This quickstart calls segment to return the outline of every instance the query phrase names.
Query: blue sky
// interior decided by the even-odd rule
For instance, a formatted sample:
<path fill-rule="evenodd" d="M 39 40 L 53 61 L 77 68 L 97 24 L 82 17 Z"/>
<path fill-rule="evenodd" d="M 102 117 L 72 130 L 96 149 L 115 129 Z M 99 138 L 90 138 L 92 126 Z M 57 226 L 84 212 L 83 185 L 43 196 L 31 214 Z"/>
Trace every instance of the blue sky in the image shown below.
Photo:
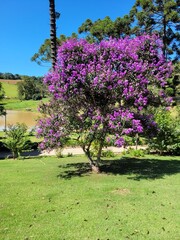
<path fill-rule="evenodd" d="M 33 54 L 38 51 L 39 48 L 46 38 L 49 38 L 49 33 L 50 29 L 49 24 L 49 0 L 11 0 L 3 1 L 1 0 L 0 27 L 1 36 L 0 37 L 0 72 L 4 73 L 9 72 L 14 74 L 42 76 L 48 72 L 50 65 L 40 66 L 30 60 Z M 88 18 L 94 21 L 99 18 L 101 19 L 109 15 L 113 21 L 118 17 L 127 14 L 135 2 L 135 0 L 76 0 L 77 1 L 69 0 L 55 0 L 56 7 L 56 11 L 60 12 L 61 16 L 59 20 L 57 20 L 57 36 L 64 34 L 68 36 L 73 32 L 77 32 L 80 25 Z"/>

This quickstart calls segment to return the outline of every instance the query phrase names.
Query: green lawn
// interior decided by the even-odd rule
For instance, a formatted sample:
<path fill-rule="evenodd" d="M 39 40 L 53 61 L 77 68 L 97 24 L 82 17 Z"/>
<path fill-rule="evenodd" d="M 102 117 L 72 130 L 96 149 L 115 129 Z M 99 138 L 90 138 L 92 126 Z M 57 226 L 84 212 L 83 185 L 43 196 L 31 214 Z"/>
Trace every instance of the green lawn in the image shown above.
<path fill-rule="evenodd" d="M 6 110 L 22 110 L 31 109 L 33 111 L 37 111 L 38 107 L 42 100 L 45 104 L 46 101 L 47 103 L 49 99 L 47 98 L 43 98 L 45 99 L 34 101 L 36 100 L 25 100 L 21 101 L 17 99 L 4 99 L 1 101 L 4 106 Z"/>
<path fill-rule="evenodd" d="M 7 81 L 7 82 L 2 81 L 2 86 L 5 92 L 5 96 L 8 98 L 3 99 L 1 102 L 4 106 L 6 110 L 23 110 L 30 109 L 33 111 L 37 111 L 37 109 L 41 101 L 40 100 L 37 101 L 33 100 L 26 100 L 20 101 L 18 98 L 17 84 L 11 83 L 12 80 Z M 48 102 L 49 99 L 48 98 L 44 98 L 42 101 L 44 102 Z"/>
<path fill-rule="evenodd" d="M 2 86 L 5 92 L 5 95 L 9 98 L 18 98 L 17 84 L 13 84 L 6 82 L 2 82 Z"/>
<path fill-rule="evenodd" d="M 122 240 L 127 239 L 142 240 L 146 239 L 153 240 L 178 240 L 180 235 L 180 226 L 179 215 L 180 205 L 179 198 L 180 188 L 179 190 L 180 177 L 179 172 L 180 162 L 177 157 L 160 157 L 150 156 L 139 159 L 127 158 L 108 160 L 103 160 L 102 174 L 94 174 L 89 171 L 89 166 L 86 160 L 83 156 L 76 156 L 72 157 L 59 159 L 54 157 L 43 157 L 21 160 L 0 160 L 1 173 L 0 178 L 0 214 L 1 218 L 0 231 L 0 239 L 7 240 L 21 240 L 25 239 L 48 240 L 108 240 Z"/>

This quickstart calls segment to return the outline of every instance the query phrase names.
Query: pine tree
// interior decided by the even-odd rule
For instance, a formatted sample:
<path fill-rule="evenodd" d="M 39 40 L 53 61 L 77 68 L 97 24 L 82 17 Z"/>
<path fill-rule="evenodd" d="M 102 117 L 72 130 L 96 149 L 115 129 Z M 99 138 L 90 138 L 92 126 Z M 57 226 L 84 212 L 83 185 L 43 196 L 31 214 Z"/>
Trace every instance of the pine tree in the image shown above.
<path fill-rule="evenodd" d="M 130 17 L 133 17 L 135 26 L 131 31 L 136 35 L 144 33 L 148 33 L 157 32 L 162 39 L 164 47 L 163 48 L 163 52 L 166 58 L 167 59 L 171 59 L 175 61 L 179 59 L 180 53 L 180 44 L 179 39 L 180 41 L 180 35 L 178 32 L 180 29 L 180 0 L 136 0 L 135 4 L 132 8 L 130 12 Z"/>

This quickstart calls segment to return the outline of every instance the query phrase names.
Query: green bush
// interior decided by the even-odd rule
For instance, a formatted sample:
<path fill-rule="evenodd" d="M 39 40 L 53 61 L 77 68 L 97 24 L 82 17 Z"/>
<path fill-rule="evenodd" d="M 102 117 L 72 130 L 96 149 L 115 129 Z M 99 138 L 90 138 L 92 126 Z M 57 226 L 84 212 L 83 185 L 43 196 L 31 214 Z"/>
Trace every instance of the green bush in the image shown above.
<path fill-rule="evenodd" d="M 169 111 L 166 111 L 162 109 L 155 114 L 155 121 L 157 122 L 158 126 L 158 132 L 155 138 L 149 140 L 149 149 L 154 150 L 161 155 L 166 153 L 170 154 L 179 155 L 180 149 L 180 124 L 178 120 L 178 115 L 177 117 L 173 117 Z"/>
<path fill-rule="evenodd" d="M 168 153 L 173 155 L 180 156 L 180 142 L 170 145 L 168 145 L 167 150 Z"/>
<path fill-rule="evenodd" d="M 172 96 L 174 95 L 174 89 L 170 87 L 166 88 L 166 93 L 167 95 Z"/>
<path fill-rule="evenodd" d="M 34 100 L 41 100 L 42 98 L 41 94 L 39 93 L 37 93 L 33 95 L 32 98 Z"/>
<path fill-rule="evenodd" d="M 27 150 L 29 146 L 29 144 L 27 136 L 27 125 L 18 123 L 14 125 L 8 125 L 8 128 L 6 132 L 5 147 L 6 147 L 11 150 L 12 154 L 14 159 L 20 156 L 22 150 Z"/>
<path fill-rule="evenodd" d="M 136 149 L 130 148 L 125 152 L 122 154 L 128 154 L 132 157 L 144 157 L 145 155 L 145 151 L 142 149 Z"/>
<path fill-rule="evenodd" d="M 109 150 L 103 150 L 101 156 L 104 157 L 115 157 L 115 155 L 113 151 Z"/>

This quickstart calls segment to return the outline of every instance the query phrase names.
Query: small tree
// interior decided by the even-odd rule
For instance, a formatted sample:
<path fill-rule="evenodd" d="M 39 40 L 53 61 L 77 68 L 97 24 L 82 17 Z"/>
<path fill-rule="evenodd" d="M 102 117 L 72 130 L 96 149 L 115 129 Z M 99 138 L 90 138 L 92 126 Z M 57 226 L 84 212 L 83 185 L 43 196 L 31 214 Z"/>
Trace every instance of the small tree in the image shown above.
<path fill-rule="evenodd" d="M 26 100 L 31 100 L 29 99 L 38 100 L 45 96 L 45 92 L 46 90 L 43 85 L 41 78 L 31 77 L 27 76 L 23 76 L 22 79 L 22 81 L 18 82 L 17 86 L 18 94 L 18 98 L 21 100 L 25 99 Z"/>
<path fill-rule="evenodd" d="M 27 139 L 27 135 L 26 137 L 27 130 L 27 126 L 24 124 L 17 123 L 17 124 L 8 126 L 8 130 L 6 131 L 6 135 L 5 146 L 12 151 L 12 154 L 14 159 L 18 157 L 22 151 L 23 149 L 24 151 L 27 147 L 27 143 L 26 145 Z"/>
<path fill-rule="evenodd" d="M 155 119 L 157 123 L 158 128 L 157 135 L 153 138 L 149 140 L 149 145 L 150 149 L 152 149 L 156 151 L 161 155 L 165 153 L 180 154 L 180 124 L 178 120 L 178 117 L 173 117 L 170 112 L 163 109 L 158 109 L 156 113 L 155 114 Z"/>
<path fill-rule="evenodd" d="M 0 100 L 4 98 L 5 93 L 3 87 L 2 88 L 2 84 L 0 81 Z M 6 113 L 3 105 L 0 104 L 0 116 L 3 115 L 7 114 Z"/>
<path fill-rule="evenodd" d="M 147 130 L 154 129 L 156 125 L 153 120 L 153 117 L 146 114 L 146 110 L 147 106 L 157 106 L 167 100 L 162 89 L 166 85 L 165 80 L 169 75 L 171 71 L 171 64 L 166 62 L 161 50 L 162 46 L 161 43 L 156 35 L 150 36 L 145 35 L 132 39 L 128 38 L 116 40 L 103 41 L 98 44 L 91 44 L 84 40 L 77 40 L 73 39 L 68 41 L 61 46 L 58 51 L 57 65 L 55 71 L 50 73 L 45 77 L 44 81 L 52 95 L 52 98 L 49 104 L 41 106 L 40 111 L 45 114 L 45 118 L 40 120 L 39 124 L 38 135 L 45 138 L 40 147 L 43 149 L 48 149 L 61 147 L 64 143 L 64 140 L 74 131 L 78 136 L 77 140 L 88 158 L 93 169 L 98 170 L 99 161 L 101 156 L 102 150 L 108 136 L 113 136 L 115 146 L 122 146 L 124 143 L 123 135 L 141 133 Z M 95 159 L 92 158 L 91 150 L 93 143 L 98 146 L 97 154 Z"/>

